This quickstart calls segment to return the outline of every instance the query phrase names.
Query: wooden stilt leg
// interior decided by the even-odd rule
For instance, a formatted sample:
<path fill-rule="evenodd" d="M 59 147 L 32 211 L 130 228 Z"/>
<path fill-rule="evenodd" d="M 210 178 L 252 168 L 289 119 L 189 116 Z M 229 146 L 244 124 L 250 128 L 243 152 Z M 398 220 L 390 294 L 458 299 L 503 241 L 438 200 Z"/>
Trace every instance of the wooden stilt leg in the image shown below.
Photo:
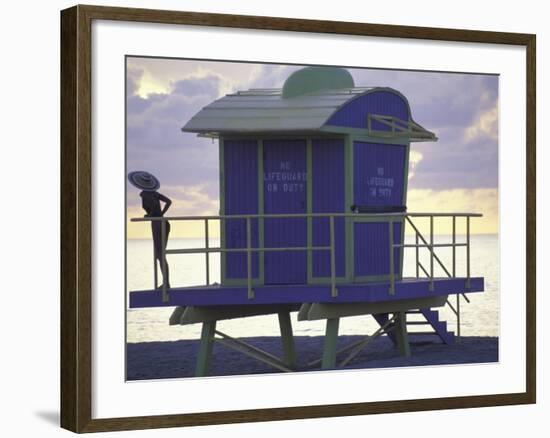
<path fill-rule="evenodd" d="M 199 377 L 207 375 L 209 363 L 212 351 L 214 341 L 214 337 L 216 326 L 216 321 L 211 321 L 209 322 L 203 322 L 201 336 L 199 351 L 197 359 L 196 366 L 195 376 Z"/>
<path fill-rule="evenodd" d="M 339 318 L 333 318 L 327 319 L 326 326 L 326 331 L 324 343 L 324 348 L 322 362 L 322 369 L 331 369 L 335 368 L 336 364 L 336 348 L 338 336 L 339 322 Z"/>
<path fill-rule="evenodd" d="M 397 344 L 401 354 L 406 357 L 410 357 L 411 353 L 407 330 L 406 317 L 406 312 L 398 312 L 395 324 L 396 324 L 396 328 L 395 333 Z"/>
<path fill-rule="evenodd" d="M 372 314 L 373 317 L 380 326 L 381 327 L 382 327 L 388 322 L 389 318 L 389 314 L 387 313 L 380 313 L 376 314 Z M 390 330 L 387 334 L 388 338 L 390 339 L 394 346 L 398 345 L 397 344 L 396 338 L 394 333 Z"/>
<path fill-rule="evenodd" d="M 282 342 L 283 350 L 283 362 L 290 368 L 295 368 L 296 362 L 295 348 L 292 327 L 289 312 L 279 312 L 278 317 Z"/>

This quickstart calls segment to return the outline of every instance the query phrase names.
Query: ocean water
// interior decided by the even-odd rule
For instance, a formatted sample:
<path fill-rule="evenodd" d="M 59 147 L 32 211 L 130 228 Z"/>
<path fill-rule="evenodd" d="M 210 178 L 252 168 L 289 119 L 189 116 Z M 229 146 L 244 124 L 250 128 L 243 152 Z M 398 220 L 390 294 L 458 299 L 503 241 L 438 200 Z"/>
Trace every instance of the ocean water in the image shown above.
<path fill-rule="evenodd" d="M 489 336 L 494 337 L 499 335 L 499 254 L 498 235 L 471 235 L 471 276 L 485 276 L 485 292 L 469 294 L 470 304 L 461 298 L 461 336 Z M 168 320 L 174 308 L 161 309 L 127 309 L 127 342 L 132 343 L 162 341 L 172 341 L 184 339 L 199 339 L 202 325 L 196 324 L 185 326 L 168 326 Z M 153 251 L 152 240 L 127 240 L 127 279 L 128 291 L 149 289 L 153 288 Z M 171 283 L 172 287 L 206 284 L 205 254 L 187 255 L 168 255 Z M 279 336 L 278 322 L 276 314 L 223 321 L 219 322 L 217 328 L 233 337 L 267 336 Z M 371 334 L 379 327 L 370 315 L 341 318 L 339 333 L 343 335 L 362 335 Z M 297 321 L 295 312 L 291 317 L 295 336 L 324 336 L 325 321 Z M 195 248 L 204 247 L 204 239 L 170 239 L 168 248 Z M 415 256 L 414 249 L 405 249 L 404 264 L 404 276 L 415 276 Z M 220 282 L 220 254 L 210 254 L 210 282 Z M 464 247 L 456 249 L 457 275 L 466 275 L 466 251 Z M 438 308 L 442 320 L 446 320 L 450 329 L 455 331 L 456 317 L 449 307 Z M 436 253 L 450 271 L 452 256 L 452 248 L 437 248 Z M 429 269 L 429 254 L 427 249 L 421 249 L 420 259 L 425 267 Z M 436 243 L 450 242 L 452 237 L 444 234 L 433 237 Z M 435 262 L 435 276 L 446 276 Z M 216 239 L 210 239 L 210 246 L 218 246 L 220 242 Z M 456 242 L 465 242 L 465 236 L 459 235 Z M 412 236 L 406 236 L 406 243 L 414 243 Z M 453 295 L 450 299 L 454 306 L 456 301 Z M 159 283 L 162 278 L 159 272 Z"/>

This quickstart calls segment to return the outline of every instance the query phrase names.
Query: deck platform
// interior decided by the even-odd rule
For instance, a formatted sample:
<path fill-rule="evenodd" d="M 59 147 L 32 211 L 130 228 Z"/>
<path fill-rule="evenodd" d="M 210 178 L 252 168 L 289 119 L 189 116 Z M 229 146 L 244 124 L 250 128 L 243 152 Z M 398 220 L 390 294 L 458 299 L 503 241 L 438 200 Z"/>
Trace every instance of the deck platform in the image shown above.
<path fill-rule="evenodd" d="M 176 306 L 199 306 L 285 304 L 314 303 L 372 303 L 431 297 L 452 294 L 482 292 L 484 288 L 484 277 L 470 277 L 470 287 L 467 289 L 467 279 L 462 277 L 456 278 L 433 278 L 434 290 L 430 292 L 430 280 L 426 278 L 405 278 L 395 282 L 395 295 L 388 294 L 389 282 L 378 282 L 365 284 L 349 283 L 337 285 L 338 297 L 331 297 L 330 285 L 276 285 L 254 286 L 254 299 L 249 299 L 246 287 L 216 285 L 174 288 L 170 289 L 168 302 L 162 302 L 162 290 L 156 290 L 130 291 L 129 308 L 169 307 Z"/>

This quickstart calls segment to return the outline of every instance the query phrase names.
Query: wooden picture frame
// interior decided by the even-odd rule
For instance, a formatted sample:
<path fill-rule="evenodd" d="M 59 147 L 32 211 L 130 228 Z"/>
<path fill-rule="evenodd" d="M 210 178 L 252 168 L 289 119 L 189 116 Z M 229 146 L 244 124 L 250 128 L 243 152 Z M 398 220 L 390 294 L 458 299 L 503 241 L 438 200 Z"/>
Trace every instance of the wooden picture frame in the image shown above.
<path fill-rule="evenodd" d="M 61 12 L 61 426 L 75 432 L 89 432 L 280 420 L 479 407 L 536 403 L 536 156 L 535 147 L 536 131 L 536 79 L 535 75 L 536 35 L 525 34 L 373 24 L 266 17 L 89 6 L 76 6 Z M 92 158 L 91 154 L 92 114 L 91 72 L 92 68 L 92 24 L 93 20 L 105 20 L 271 30 L 364 36 L 510 45 L 524 46 L 526 50 L 526 163 L 526 295 L 526 392 L 516 393 L 424 399 L 309 406 L 166 415 L 92 419 L 92 412 L 92 197 Z"/>

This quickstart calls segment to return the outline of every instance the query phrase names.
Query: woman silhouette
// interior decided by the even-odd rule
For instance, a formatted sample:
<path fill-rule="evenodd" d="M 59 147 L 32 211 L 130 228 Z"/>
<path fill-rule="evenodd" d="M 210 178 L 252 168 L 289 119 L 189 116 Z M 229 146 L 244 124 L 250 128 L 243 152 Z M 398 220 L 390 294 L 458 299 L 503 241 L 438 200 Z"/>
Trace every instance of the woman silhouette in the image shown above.
<path fill-rule="evenodd" d="M 172 202 L 169 198 L 157 192 L 160 186 L 159 180 L 153 175 L 145 171 L 136 171 L 128 173 L 128 180 L 132 185 L 141 190 L 142 206 L 146 213 L 143 217 L 162 217 L 168 210 Z M 166 247 L 170 230 L 170 223 L 166 220 L 165 231 L 165 241 L 162 243 L 162 236 L 161 221 L 151 221 L 152 232 L 154 248 L 154 255 L 155 261 L 158 260 L 162 272 L 163 261 L 165 264 L 165 277 L 162 277 L 167 288 L 170 288 L 169 275 L 169 269 L 166 257 L 165 255 L 163 260 L 161 259 L 162 250 L 167 248 Z M 161 210 L 161 200 L 165 204 Z M 159 288 L 163 288 L 162 284 Z"/>

